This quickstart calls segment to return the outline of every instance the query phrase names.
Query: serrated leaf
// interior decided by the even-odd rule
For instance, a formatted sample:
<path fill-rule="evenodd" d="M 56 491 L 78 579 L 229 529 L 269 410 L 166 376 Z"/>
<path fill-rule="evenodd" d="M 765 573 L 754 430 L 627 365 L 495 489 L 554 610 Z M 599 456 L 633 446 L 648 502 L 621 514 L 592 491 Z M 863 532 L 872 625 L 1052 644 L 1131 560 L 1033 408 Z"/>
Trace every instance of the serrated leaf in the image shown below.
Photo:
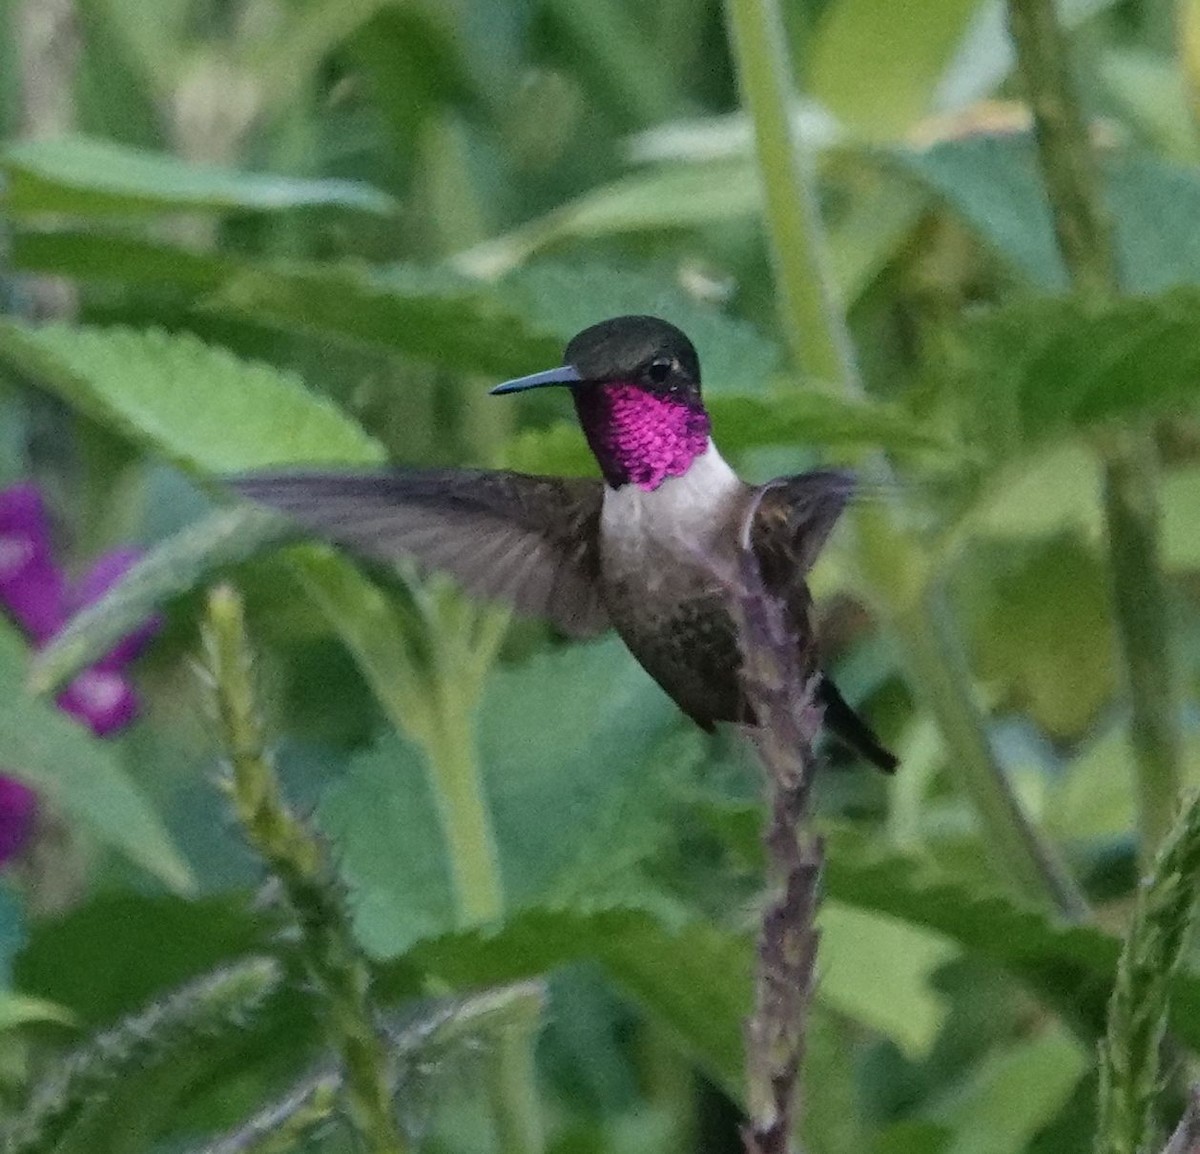
<path fill-rule="evenodd" d="M 258 268 L 235 276 L 209 302 L 213 310 L 291 330 L 327 334 L 350 342 L 389 349 L 445 367 L 495 376 L 521 374 L 560 363 L 564 345 L 581 329 L 612 316 L 631 313 L 655 314 L 678 325 L 694 340 L 701 358 L 708 392 L 760 392 L 781 361 L 779 349 L 751 326 L 695 301 L 668 281 L 648 275 L 597 267 L 569 268 L 546 264 L 522 269 L 497 284 L 484 284 L 438 269 L 401 266 L 376 271 L 361 266 Z"/>
<path fill-rule="evenodd" d="M 330 462 L 350 464 L 381 463 L 384 449 L 326 399 L 308 391 L 296 376 L 257 362 L 245 361 L 187 334 L 53 326 L 38 328 L 9 322 L 0 324 L 0 361 L 114 428 L 192 468 L 216 472 L 232 472 L 275 465 Z"/>
<path fill-rule="evenodd" d="M 102 841 L 120 851 L 175 889 L 188 890 L 194 885 L 191 872 L 150 803 L 119 766 L 110 749 L 53 706 L 30 695 L 23 685 L 27 651 L 15 633 L 0 623 L 0 767 L 34 787 Z"/>
<path fill-rule="evenodd" d="M 937 932 L 967 950 L 1004 967 L 1047 1003 L 1081 1036 L 1093 1041 L 1103 1034 L 1108 999 L 1114 980 L 1121 941 L 1094 927 L 1064 924 L 1044 912 L 1025 905 L 1010 895 L 979 884 L 967 884 L 924 859 L 904 854 L 848 828 L 839 828 L 828 835 L 824 881 L 829 898 L 848 906 L 885 914 Z M 1200 974 L 1185 972 L 1176 975 L 1172 987 L 1172 1026 L 1187 1045 L 1200 1045 Z M 762 855 L 758 843 L 759 811 L 725 806 L 711 814 L 713 822 L 738 853 L 753 861 Z"/>
<path fill-rule="evenodd" d="M 293 266 L 250 269 L 232 278 L 208 303 L 214 311 L 294 331 L 328 334 L 356 344 L 388 349 L 444 367 L 501 376 L 527 372 L 530 365 L 559 363 L 562 347 L 551 334 L 525 323 L 508 295 L 444 270 L 405 265 L 376 270 L 360 265 L 322 266 Z"/>
<path fill-rule="evenodd" d="M 1088 431 L 1110 420 L 1146 418 L 1194 405 L 1200 397 L 1200 289 L 1180 287 L 1154 297 L 1131 298 L 1104 305 L 1059 298 L 1033 299 L 995 309 L 969 320 L 965 329 L 962 368 L 969 386 L 965 417 L 972 439 L 998 456 L 1027 452 L 1059 435 Z"/>
<path fill-rule="evenodd" d="M 88 1028 L 103 1026 L 134 1010 L 161 991 L 186 982 L 219 965 L 248 954 L 268 951 L 278 927 L 275 915 L 251 912 L 243 894 L 187 900 L 169 895 L 112 893 L 99 896 L 54 918 L 40 920 L 31 930 L 30 939 L 18 956 L 15 967 L 15 982 L 21 989 L 64 1006 Z"/>
<path fill-rule="evenodd" d="M 343 180 L 309 179 L 187 164 L 179 158 L 85 137 L 63 137 L 50 140 L 29 141 L 9 146 L 0 158 L 0 169 L 7 181 L 2 201 L 13 215 L 40 213 L 98 214 L 194 211 L 211 212 L 277 211 L 317 206 L 332 206 L 385 215 L 394 213 L 396 205 L 390 196 L 365 184 Z"/>
<path fill-rule="evenodd" d="M 103 597 L 76 614 L 32 660 L 29 683 L 34 693 L 45 693 L 57 688 L 108 652 L 115 643 L 177 595 L 183 594 L 225 567 L 241 561 L 271 545 L 295 534 L 286 519 L 261 508 L 245 506 L 216 512 L 143 555 Z"/>
<path fill-rule="evenodd" d="M 924 151 L 901 150 L 879 155 L 884 163 L 911 175 L 947 202 L 978 235 L 1041 290 L 1061 291 L 1068 285 L 1055 240 L 1048 202 L 1038 174 L 1032 143 L 1026 135 L 1011 135 L 973 136 L 939 144 Z M 1151 156 L 1118 152 L 1105 155 L 1109 205 L 1115 221 L 1119 265 L 1123 288 L 1130 293 L 1151 293 L 1200 280 L 1200 236 L 1193 224 L 1200 212 L 1200 170 L 1178 166 Z"/>
<path fill-rule="evenodd" d="M 537 909 L 514 915 L 499 930 L 458 933 L 420 944 L 403 959 L 384 968 L 376 988 L 386 1001 L 418 990 L 428 974 L 459 988 L 514 981 L 583 959 L 598 959 L 615 982 L 635 998 L 650 1016 L 665 1027 L 700 1067 L 737 1099 L 741 1094 L 742 1064 L 741 1020 L 750 1004 L 752 952 L 746 940 L 703 921 L 692 921 L 676 929 L 667 928 L 646 911 L 616 909 L 593 912 Z"/>
<path fill-rule="evenodd" d="M 600 876 L 593 866 L 601 857 L 615 876 L 629 865 L 628 845 L 644 850 L 630 797 L 652 791 L 650 766 L 674 720 L 674 710 L 617 640 L 570 647 L 494 673 L 486 686 L 477 724 L 479 755 L 492 816 L 508 908 L 520 909 L 577 887 L 576 872 L 588 864 L 589 900 L 612 904 L 611 886 L 624 879 Z M 453 896 L 424 752 L 405 738 L 394 733 L 354 761 L 348 774 L 330 789 L 321 809 L 322 823 L 336 843 L 361 942 L 376 957 L 393 957 L 423 937 L 450 929 L 454 925 Z"/>

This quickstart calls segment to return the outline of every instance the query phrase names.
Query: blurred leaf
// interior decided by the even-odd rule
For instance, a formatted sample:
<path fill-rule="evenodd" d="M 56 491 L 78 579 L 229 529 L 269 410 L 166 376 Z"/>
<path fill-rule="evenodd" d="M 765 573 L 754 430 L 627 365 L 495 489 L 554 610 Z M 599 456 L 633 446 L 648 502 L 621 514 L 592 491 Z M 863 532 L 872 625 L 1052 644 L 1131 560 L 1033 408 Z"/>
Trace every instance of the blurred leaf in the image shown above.
<path fill-rule="evenodd" d="M 919 20 L 903 5 L 880 5 L 874 0 L 835 0 L 824 8 L 811 50 L 810 81 L 812 94 L 848 125 L 871 138 L 884 139 L 899 135 L 932 110 L 934 92 L 979 4 L 976 0 L 934 0 L 924 6 Z"/>
<path fill-rule="evenodd" d="M 34 692 L 44 693 L 57 688 L 111 650 L 112 646 L 171 599 L 196 587 L 216 572 L 294 534 L 286 519 L 260 508 L 245 506 L 213 513 L 143 556 L 103 597 L 76 614 L 32 660 L 29 683 Z"/>
<path fill-rule="evenodd" d="M 11 214 L 64 213 L 92 215 L 190 211 L 217 212 L 265 212 L 317 206 L 332 206 L 386 215 L 394 213 L 395 203 L 386 193 L 352 181 L 306 179 L 187 164 L 174 156 L 149 152 L 87 137 L 65 137 L 9 145 L 0 158 L 0 170 L 7 180 L 2 200 Z"/>
<path fill-rule="evenodd" d="M 556 898 L 614 904 L 613 886 L 624 886 L 631 866 L 647 852 L 632 797 L 648 797 L 653 789 L 651 762 L 674 719 L 674 709 L 616 640 L 569 647 L 495 672 L 487 683 L 477 725 L 479 749 L 510 910 Z M 393 957 L 423 938 L 453 926 L 453 903 L 437 811 L 422 750 L 393 733 L 354 762 L 348 775 L 331 788 L 322 807 L 322 821 L 337 843 L 361 942 L 376 957 Z M 637 897 L 622 890 L 615 897 Z"/>
<path fill-rule="evenodd" d="M 1012 896 L 981 884 L 968 884 L 931 861 L 895 851 L 875 836 L 844 827 L 829 832 L 824 881 L 829 898 L 849 907 L 877 912 L 932 930 L 962 947 L 1007 969 L 1061 1015 L 1073 1030 L 1090 1041 L 1101 1037 L 1121 941 L 1093 927 L 1060 924 L 1045 912 L 1026 906 Z M 1185 972 L 1175 977 L 1172 989 L 1172 1027 L 1188 1045 L 1200 1044 L 1200 974 Z M 746 860 L 758 860 L 758 809 L 724 805 L 710 814 L 712 822 Z"/>
<path fill-rule="evenodd" d="M 794 444 L 834 446 L 873 445 L 897 451 L 931 449 L 949 450 L 951 439 L 924 419 L 917 419 L 898 406 L 883 402 L 854 399 L 819 389 L 780 385 L 771 396 L 751 397 L 717 395 L 706 402 L 713 420 L 714 435 L 724 449 L 734 453 L 765 445 Z"/>
<path fill-rule="evenodd" d="M 710 164 L 678 164 L 635 173 L 589 191 L 540 217 L 458 255 L 454 263 L 465 271 L 485 277 L 499 276 L 527 262 L 532 256 L 565 241 L 644 231 L 674 230 L 711 224 L 759 213 L 761 196 L 753 165 L 743 160 Z"/>
<path fill-rule="evenodd" d="M 569 266 L 541 262 L 518 271 L 498 286 L 508 298 L 518 300 L 534 325 L 553 333 L 563 344 L 580 330 L 605 318 L 626 314 L 647 314 L 660 317 L 680 327 L 694 343 L 702 366 L 705 395 L 709 399 L 724 393 L 754 394 L 763 391 L 783 362 L 780 347 L 749 322 L 723 314 L 712 306 L 699 302 L 669 280 L 643 272 L 621 271 L 600 265 Z"/>
<path fill-rule="evenodd" d="M 243 955 L 267 951 L 278 928 L 274 914 L 251 913 L 241 895 L 184 900 L 173 896 L 124 893 L 98 896 L 58 917 L 37 922 L 15 965 L 15 978 L 19 987 L 63 1006 L 87 1028 L 101 1027 L 134 1010 L 156 995 Z"/>
<path fill-rule="evenodd" d="M 369 79 L 376 106 L 391 127 L 399 155 L 407 155 L 416 149 L 418 131 L 428 117 L 446 105 L 471 107 L 493 91 L 469 60 L 463 38 L 455 24 L 465 15 L 429 4 L 406 3 L 383 6 L 352 40 L 348 49 L 360 60 Z"/>
<path fill-rule="evenodd" d="M 29 1024 L 40 1023 L 54 1023 L 62 1025 L 74 1025 L 74 1018 L 69 1011 L 55 1003 L 42 999 L 30 997 L 8 990 L 0 992 L 0 1033 Z"/>
<path fill-rule="evenodd" d="M 1177 288 L 1156 297 L 1131 298 L 1106 306 L 1093 306 L 1074 299 L 1034 299 L 984 312 L 966 324 L 960 369 L 968 389 L 961 398 L 970 436 L 997 456 L 1023 454 L 1055 437 L 1095 428 L 1110 420 L 1146 418 L 1192 406 L 1200 397 L 1200 288 Z"/>
<path fill-rule="evenodd" d="M 967 572 L 961 594 L 979 672 L 983 678 L 999 681 L 1010 699 L 1056 739 L 1078 737 L 1108 703 L 1116 688 L 1116 644 L 1111 625 L 1109 578 L 1100 561 L 1075 533 L 1050 538 L 977 545 L 963 563 Z"/>
<path fill-rule="evenodd" d="M 1076 1084 L 1090 1068 L 1090 1058 L 1067 1033 L 1050 1022 L 1035 1039 L 1020 1042 L 988 1058 L 952 1096 L 932 1113 L 935 1120 L 953 1131 L 947 1154 L 1021 1154 L 1035 1135 L 1066 1104 Z"/>
<path fill-rule="evenodd" d="M 0 325 L 0 360 L 114 428 L 188 466 L 220 473 L 287 464 L 333 462 L 352 464 L 380 463 L 384 450 L 326 399 L 308 391 L 297 377 L 261 363 L 246 361 L 186 334 L 173 335 L 154 330 L 29 327 L 8 322 Z"/>
<path fill-rule="evenodd" d="M 415 266 L 394 266 L 386 270 L 372 270 L 362 266 L 299 266 L 253 269 L 236 276 L 209 302 L 213 310 L 289 330 L 330 335 L 362 345 L 386 348 L 445 367 L 495 375 L 514 375 L 530 371 L 529 366 L 560 363 L 562 346 L 549 332 L 535 330 L 523 322 L 511 296 L 441 269 L 425 269 Z"/>
<path fill-rule="evenodd" d="M 657 315 L 680 326 L 698 347 L 708 391 L 758 392 L 781 361 L 778 348 L 747 324 L 697 302 L 668 281 L 645 274 L 594 267 L 539 265 L 520 270 L 496 285 L 472 281 L 439 267 L 395 266 L 383 271 L 351 266 L 256 269 L 234 277 L 210 302 L 214 310 L 296 331 L 330 334 L 359 344 L 390 349 L 449 368 L 496 376 L 523 373 L 560 363 L 564 344 L 580 330 L 610 316 L 632 313 Z"/>
<path fill-rule="evenodd" d="M 261 80 L 267 99 L 274 104 L 281 104 L 295 98 L 312 80 L 315 73 L 330 54 L 358 31 L 383 9 L 391 5 L 394 0 L 311 0 L 302 7 L 286 10 L 286 16 L 276 34 L 260 36 L 254 42 L 241 46 L 248 66 Z M 380 203 L 388 206 L 382 211 L 391 211 L 395 206 L 385 194 L 377 193 Z M 286 61 L 286 67 L 279 67 L 279 61 Z"/>
<path fill-rule="evenodd" d="M 1041 290 L 1064 291 L 1068 283 L 1057 251 L 1048 203 L 1036 167 L 1031 141 L 1024 135 L 964 137 L 922 151 L 900 150 L 878 155 L 883 162 L 919 180 L 950 205 L 974 231 Z M 1106 156 L 1110 206 L 1116 225 L 1119 264 L 1124 288 L 1131 293 L 1151 293 L 1200 281 L 1200 234 L 1193 225 L 1200 212 L 1200 172 L 1145 155 L 1120 152 Z"/>
<path fill-rule="evenodd" d="M 1200 467 L 1192 467 L 1172 471 L 1163 478 L 1161 493 L 1162 507 L 1162 546 L 1164 567 L 1170 570 L 1195 572 L 1200 570 L 1200 535 L 1195 532 L 1196 525 L 1200 523 Z"/>
<path fill-rule="evenodd" d="M 238 270 L 241 262 L 230 255 L 196 251 L 161 241 L 93 230 L 58 229 L 52 230 L 17 229 L 11 234 L 9 257 L 14 268 L 92 280 L 110 280 L 136 284 L 162 282 L 199 292 L 213 290 Z"/>
<path fill-rule="evenodd" d="M 172 843 L 162 822 L 141 791 L 125 776 L 110 748 L 56 708 L 31 696 L 23 686 L 27 653 L 21 641 L 11 629 L 0 622 L 0 763 L 6 771 L 35 787 L 103 842 L 116 848 L 176 890 L 188 890 L 194 885 L 191 870 Z"/>
<path fill-rule="evenodd" d="M 1127 738 L 1122 731 L 1113 731 L 1088 744 L 1087 748 L 1070 762 L 1056 784 L 1048 815 L 1059 837 L 1092 840 L 1122 838 L 1132 829 L 1136 804 L 1133 775 L 1133 753 Z"/>
<path fill-rule="evenodd" d="M 931 988 L 930 978 L 941 965 L 958 955 L 955 946 L 945 938 L 914 927 L 911 923 L 851 908 L 834 901 L 823 904 L 819 916 L 818 995 L 822 1002 L 891 1038 L 910 1059 L 918 1060 L 928 1053 L 946 1016 L 942 998 Z M 886 971 L 886 982 L 878 979 Z"/>
<path fill-rule="evenodd" d="M 742 1074 L 741 1020 L 750 1003 L 752 950 L 747 940 L 699 920 L 671 930 L 646 911 L 614 909 L 593 911 L 532 909 L 512 916 L 498 930 L 456 933 L 417 946 L 408 956 L 382 969 L 378 984 L 379 997 L 387 1001 L 417 990 L 428 975 L 459 989 L 513 981 L 584 959 L 598 960 L 617 984 L 625 989 L 653 1019 L 665 1026 L 688 1055 L 735 1099 L 740 1097 Z"/>

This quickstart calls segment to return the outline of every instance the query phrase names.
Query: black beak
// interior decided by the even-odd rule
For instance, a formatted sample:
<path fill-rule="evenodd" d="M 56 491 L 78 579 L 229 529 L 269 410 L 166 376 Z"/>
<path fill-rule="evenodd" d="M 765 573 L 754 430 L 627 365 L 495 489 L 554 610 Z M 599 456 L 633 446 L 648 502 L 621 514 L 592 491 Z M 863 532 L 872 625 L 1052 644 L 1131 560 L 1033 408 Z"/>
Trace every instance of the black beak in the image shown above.
<path fill-rule="evenodd" d="M 536 373 L 504 382 L 491 389 L 490 395 L 503 395 L 540 387 L 553 386 L 570 386 L 581 382 L 583 378 L 573 366 L 565 365 L 560 367 Z"/>

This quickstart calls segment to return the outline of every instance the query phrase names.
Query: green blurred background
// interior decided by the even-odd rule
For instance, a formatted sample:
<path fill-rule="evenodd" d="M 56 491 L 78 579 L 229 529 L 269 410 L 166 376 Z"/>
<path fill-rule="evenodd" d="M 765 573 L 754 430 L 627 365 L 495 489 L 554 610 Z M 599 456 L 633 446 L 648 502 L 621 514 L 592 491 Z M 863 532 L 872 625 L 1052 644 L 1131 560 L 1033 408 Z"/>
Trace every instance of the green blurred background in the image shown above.
<path fill-rule="evenodd" d="M 497 379 L 550 366 L 576 329 L 618 312 L 654 312 L 680 323 L 698 344 L 718 445 L 753 481 L 831 461 L 856 465 L 874 478 L 815 573 L 828 664 L 903 760 L 890 781 L 831 748 L 818 803 L 830 853 L 803 1125 L 809 1151 L 1073 1152 L 1091 1149 L 1096 1083 L 1093 1054 L 1123 923 L 1154 821 L 1141 817 L 1100 492 L 1105 437 L 1150 429 L 1160 457 L 1161 559 L 1169 596 L 1168 725 L 1179 741 L 1178 781 L 1196 779 L 1200 669 L 1200 152 L 1200 4 L 1086 0 L 1061 5 L 1117 226 L 1126 301 L 1101 308 L 1069 299 L 999 6 L 977 0 L 795 0 L 784 7 L 798 130 L 815 157 L 833 295 L 854 333 L 865 395 L 802 370 L 781 327 L 754 157 L 721 6 L 701 0 L 0 0 L 0 485 L 35 478 L 53 508 L 59 554 L 72 573 L 120 543 L 165 549 L 170 580 L 142 593 L 133 615 L 161 607 L 167 626 L 137 670 L 144 716 L 120 738 L 38 745 L 54 711 L 25 691 L 28 657 L 14 636 L 0 654 L 0 763 L 46 787 L 42 832 L 0 890 L 0 1099 L 13 1109 L 74 1044 L 188 979 L 251 950 L 288 951 L 253 896 L 261 876 L 215 787 L 216 729 L 196 662 L 205 583 L 226 574 L 246 596 L 263 708 L 290 798 L 327 836 L 361 943 L 395 1014 L 417 1014 L 415 999 L 549 973 L 549 1005 L 535 1028 L 536 1090 L 547 1150 L 733 1151 L 759 861 L 757 769 L 732 738 L 695 732 L 613 639 L 582 645 L 467 603 L 451 588 L 236 534 L 181 550 L 176 535 L 222 509 L 221 473 L 305 460 L 491 465 L 576 474 L 592 468 L 563 397 L 488 398 Z M 59 1148 L 118 1151 L 197 1149 L 277 1096 L 319 1054 L 310 995 L 298 980 L 238 1029 L 149 1055 Z M 414 1059 L 399 1109 L 424 1150 L 510 1150 L 485 1085 L 494 1040 L 486 1033 Z M 1014 864 L 973 780 L 999 772 L 1088 902 L 1088 915 Z M 1174 988 L 1180 1080 L 1200 1039 L 1200 983 L 1185 972 Z M 491 830 L 486 852 L 455 856 L 453 830 Z M 350 1148 L 336 1126 L 309 1139 L 312 1150 Z M 157 823 L 154 851 L 130 833 L 132 816 Z"/>

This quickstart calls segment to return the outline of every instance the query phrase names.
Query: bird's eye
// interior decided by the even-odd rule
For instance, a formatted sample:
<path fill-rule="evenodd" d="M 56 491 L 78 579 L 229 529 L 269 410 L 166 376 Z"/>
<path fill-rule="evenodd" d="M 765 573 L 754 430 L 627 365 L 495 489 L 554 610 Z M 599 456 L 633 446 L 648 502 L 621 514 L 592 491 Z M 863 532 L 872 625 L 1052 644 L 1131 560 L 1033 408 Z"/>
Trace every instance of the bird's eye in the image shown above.
<path fill-rule="evenodd" d="M 651 362 L 647 370 L 647 375 L 652 382 L 656 384 L 660 384 L 665 383 L 670 376 L 672 371 L 672 362 L 664 358 L 660 358 Z"/>

